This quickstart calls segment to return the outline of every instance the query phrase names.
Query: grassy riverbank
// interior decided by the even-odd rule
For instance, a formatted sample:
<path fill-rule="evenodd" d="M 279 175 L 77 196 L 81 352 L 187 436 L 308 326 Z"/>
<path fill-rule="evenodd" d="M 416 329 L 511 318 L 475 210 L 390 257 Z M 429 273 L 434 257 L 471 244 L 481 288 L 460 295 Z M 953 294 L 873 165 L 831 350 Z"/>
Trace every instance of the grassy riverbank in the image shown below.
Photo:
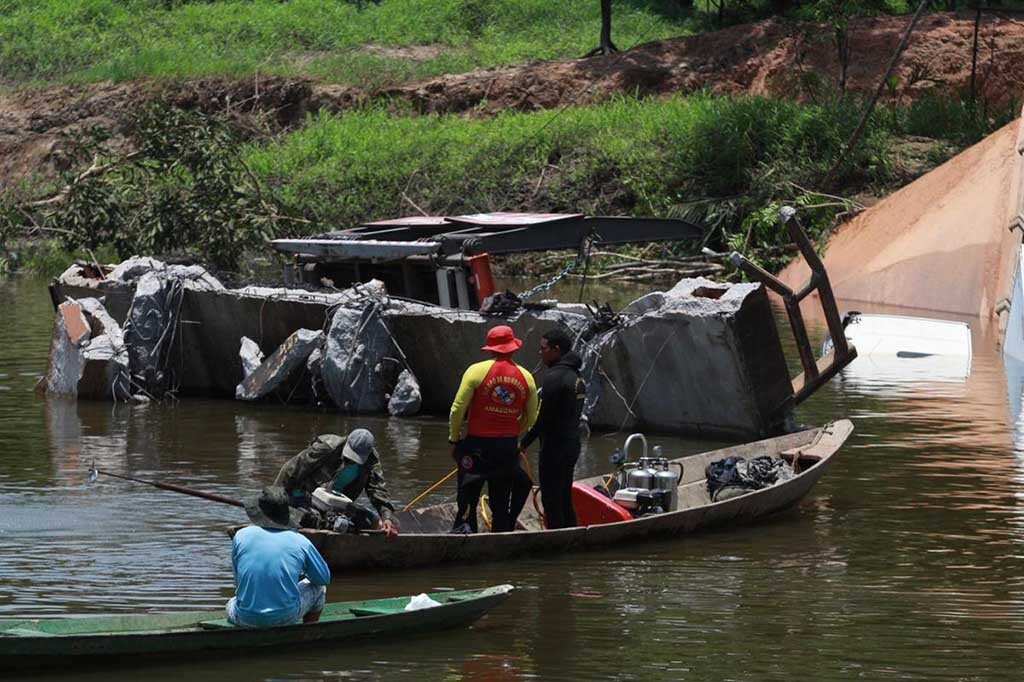
<path fill-rule="evenodd" d="M 712 249 L 777 249 L 785 239 L 773 218 L 782 203 L 802 206 L 805 223 L 816 237 L 857 206 L 858 197 L 882 196 L 997 128 L 1017 113 L 1015 104 L 967 103 L 950 90 L 934 96 L 906 94 L 911 84 L 894 81 L 852 153 L 843 152 L 866 104 L 852 89 L 841 96 L 825 71 L 802 74 L 809 84 L 801 102 L 744 95 L 681 94 L 642 98 L 621 95 L 600 104 L 566 106 L 560 96 L 543 100 L 549 110 L 525 112 L 526 100 L 489 107 L 474 99 L 465 115 L 415 115 L 416 96 L 391 100 L 287 95 L 295 81 L 275 81 L 282 97 L 259 99 L 267 77 L 196 85 L 195 100 L 177 93 L 187 110 L 172 110 L 158 94 L 188 77 L 275 74 L 373 86 L 525 60 L 579 56 L 595 46 L 601 17 L 597 0 L 555 4 L 544 0 L 218 1 L 158 0 L 0 0 L 0 87 L 16 89 L 41 83 L 160 78 L 174 82 L 56 88 L 20 107 L 13 96 L 1 111 L 20 129 L 6 187 L 0 186 L 0 270 L 17 265 L 48 271 L 64 256 L 40 240 L 52 238 L 82 258 L 107 247 L 122 255 L 145 253 L 194 256 L 229 269 L 242 265 L 246 249 L 262 250 L 267 237 L 315 233 L 398 215 L 509 210 L 676 216 L 705 224 Z M 675 0 L 649 0 L 614 4 L 614 39 L 622 47 L 768 14 L 769 1 L 731 2 L 725 15 L 685 9 Z M 821 22 L 820 2 L 801 2 L 789 16 Z M 788 36 L 789 24 L 763 22 L 733 31 L 762 37 L 769 26 Z M 96 137 L 82 134 L 104 107 L 118 113 L 102 120 L 109 130 Z M 655 75 L 686 70 L 670 61 L 643 67 Z M 701 83 L 728 86 L 741 64 Z M 906 12 L 908 3 L 895 0 L 873 11 Z M 871 20 L 858 29 L 868 34 L 877 28 Z M 489 85 L 481 97 L 499 102 Z M 625 74 L 642 84 L 645 74 Z M 733 38 L 722 49 L 735 53 Z M 322 111 L 303 120 L 302 111 Z"/>
<path fill-rule="evenodd" d="M 0 5 L 0 72 L 4 79 L 22 81 L 86 81 L 218 75 L 237 76 L 258 72 L 312 77 L 322 81 L 376 85 L 529 60 L 580 56 L 596 45 L 600 23 L 599 3 L 538 0 L 383 0 L 379 3 L 331 0 L 186 2 L 179 0 L 1 0 Z M 698 21 L 668 1 L 615 6 L 615 39 L 623 46 L 691 32 Z"/>
<path fill-rule="evenodd" d="M 252 168 L 273 188 L 290 211 L 312 220 L 317 227 L 346 227 L 366 220 L 423 211 L 441 214 L 495 210 L 578 211 L 596 214 L 683 216 L 710 225 L 712 246 L 772 246 L 782 237 L 766 208 L 784 202 L 804 206 L 805 219 L 816 233 L 828 227 L 835 215 L 851 208 L 850 203 L 815 191 L 851 196 L 863 192 L 882 194 L 905 181 L 910 172 L 900 140 L 926 134 L 934 141 L 929 162 L 938 163 L 962 145 L 971 143 L 1011 119 L 1012 109 L 992 119 L 950 100 L 926 100 L 908 107 L 882 107 L 871 120 L 864 139 L 826 187 L 821 186 L 859 118 L 863 103 L 844 98 L 811 105 L 761 98 L 700 95 L 656 100 L 621 98 L 608 103 L 556 112 L 508 113 L 488 120 L 445 116 L 396 117 L 379 109 L 316 117 L 280 142 L 251 147 L 245 157 Z"/>
<path fill-rule="evenodd" d="M 532 113 L 509 112 L 486 120 L 449 115 L 397 116 L 392 109 L 372 108 L 315 116 L 294 132 L 272 140 L 250 141 L 239 148 L 215 122 L 196 114 L 149 112 L 134 143 L 155 156 L 138 158 L 82 183 L 58 212 L 43 210 L 32 216 L 39 234 L 59 234 L 66 250 L 110 247 L 122 256 L 148 252 L 198 256 L 230 269 L 240 265 L 238 255 L 245 249 L 263 250 L 266 237 L 309 234 L 417 212 L 448 214 L 494 210 L 552 211 L 685 217 L 709 226 L 706 243 L 714 249 L 771 249 L 787 241 L 773 217 L 782 203 L 800 206 L 805 224 L 816 238 L 832 225 L 836 216 L 856 208 L 855 194 L 883 195 L 922 170 L 912 164 L 933 165 L 1009 120 L 1012 110 L 989 116 L 949 99 L 926 99 L 906 107 L 883 106 L 876 111 L 861 142 L 827 185 L 822 184 L 858 120 L 863 103 L 845 97 L 810 105 L 766 98 L 698 95 L 655 100 L 620 98 L 598 105 Z M 60 259 L 51 247 L 24 250 L 19 264 L 48 272 Z M 190 159 L 195 168 L 187 172 L 174 158 Z M 698 244 L 679 244 L 678 253 L 698 250 Z M 5 215 L 19 221 L 23 213 L 10 209 Z M 925 159 L 908 160 L 909 147 Z"/>

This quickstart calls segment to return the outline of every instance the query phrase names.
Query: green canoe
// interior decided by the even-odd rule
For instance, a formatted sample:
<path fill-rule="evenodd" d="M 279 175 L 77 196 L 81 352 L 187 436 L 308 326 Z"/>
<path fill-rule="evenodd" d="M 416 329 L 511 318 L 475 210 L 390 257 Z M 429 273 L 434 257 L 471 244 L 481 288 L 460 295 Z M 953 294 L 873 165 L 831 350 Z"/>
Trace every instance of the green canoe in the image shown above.
<path fill-rule="evenodd" d="M 145 615 L 109 616 L 55 620 L 25 620 L 0 623 L 0 669 L 38 667 L 107 656 L 165 655 L 186 652 L 245 650 L 301 643 L 438 630 L 469 624 L 506 599 L 513 590 L 512 585 L 499 585 L 477 590 L 432 593 L 428 595 L 441 605 L 419 610 L 405 611 L 409 596 L 362 601 L 326 603 L 318 623 L 251 629 L 235 627 L 223 619 L 223 611 L 211 611 Z"/>

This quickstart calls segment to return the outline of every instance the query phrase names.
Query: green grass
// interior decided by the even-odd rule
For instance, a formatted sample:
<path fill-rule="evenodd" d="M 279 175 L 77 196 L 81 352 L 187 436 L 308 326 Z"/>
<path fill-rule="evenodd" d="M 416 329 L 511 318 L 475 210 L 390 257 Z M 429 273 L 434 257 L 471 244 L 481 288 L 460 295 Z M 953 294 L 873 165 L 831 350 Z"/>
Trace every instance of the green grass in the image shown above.
<path fill-rule="evenodd" d="M 311 75 L 323 81 L 375 86 L 527 60 L 578 57 L 596 46 L 601 19 L 597 0 L 358 0 L 0 0 L 0 82 L 29 83 L 195 77 L 212 75 L 243 76 L 258 72 L 285 75 Z M 613 7 L 613 40 L 623 49 L 638 43 L 720 27 L 717 11 L 705 13 L 706 3 L 698 1 L 694 10 L 683 9 L 677 0 L 615 0 Z M 727 0 L 723 20 L 726 24 L 759 19 L 769 14 L 767 0 Z M 387 47 L 436 46 L 440 52 L 424 57 L 370 54 L 363 49 L 368 44 Z M 793 13 L 797 17 L 813 16 L 812 3 L 802 3 Z M 906 0 L 892 0 L 887 4 L 892 12 L 907 12 Z"/>
<path fill-rule="evenodd" d="M 316 228 L 349 226 L 372 219 L 415 213 L 410 201 L 432 213 L 456 213 L 493 210 L 536 210 L 581 211 L 598 214 L 672 215 L 699 201 L 736 201 L 750 206 L 733 217 L 739 219 L 793 181 L 812 185 L 822 177 L 856 122 L 858 106 L 842 99 L 817 107 L 755 97 L 726 98 L 700 95 L 659 100 L 618 99 L 604 104 L 555 112 L 509 113 L 484 121 L 451 116 L 396 117 L 385 111 L 372 109 L 336 115 L 321 114 L 277 144 L 250 147 L 246 155 L 250 166 L 274 188 L 289 208 L 316 221 Z M 845 182 L 885 182 L 887 172 L 884 145 L 890 130 L 873 125 Z"/>
<path fill-rule="evenodd" d="M 290 211 L 313 220 L 311 231 L 352 226 L 369 220 L 416 214 L 413 204 L 434 215 L 496 210 L 530 210 L 690 217 L 708 225 L 716 232 L 712 242 L 724 246 L 747 234 L 751 245 L 770 246 L 787 238 L 765 221 L 765 207 L 788 202 L 808 207 L 805 216 L 812 231 L 824 230 L 845 206 L 814 192 L 850 195 L 863 191 L 883 194 L 907 178 L 896 165 L 895 140 L 909 133 L 944 140 L 943 150 L 969 145 L 1013 118 L 1015 108 L 984 116 L 947 104 L 929 109 L 927 104 L 877 109 L 858 148 L 829 186 L 822 184 L 861 115 L 862 101 L 838 98 L 812 105 L 762 98 L 697 95 L 655 100 L 621 98 L 599 105 L 533 113 L 506 113 L 489 120 L 454 116 L 396 116 L 391 112 L 374 108 L 337 115 L 321 114 L 276 143 L 249 147 L 244 155 L 252 169 L 270 185 Z"/>
<path fill-rule="evenodd" d="M 498 210 L 550 211 L 687 217 L 709 227 L 709 245 L 717 250 L 770 248 L 788 242 L 773 218 L 780 203 L 801 205 L 803 219 L 813 236 L 818 236 L 847 205 L 830 194 L 883 193 L 908 178 L 900 164 L 899 136 L 924 133 L 944 141 L 943 152 L 971 143 L 1006 122 L 1016 112 L 1010 107 L 1000 116 L 981 116 L 979 109 L 936 102 L 905 107 L 880 106 L 851 158 L 826 186 L 824 180 L 857 122 L 864 103 L 854 99 L 835 98 L 811 105 L 756 97 L 720 97 L 701 94 L 660 99 L 619 98 L 597 105 L 531 113 L 509 112 L 485 120 L 449 115 L 403 116 L 384 106 L 313 116 L 300 129 L 270 141 L 252 142 L 241 148 L 242 158 L 285 220 L 256 220 L 267 230 L 217 230 L 190 236 L 177 232 L 175 252 L 211 259 L 225 249 L 263 248 L 265 236 L 292 236 L 357 225 L 375 219 L 416 214 L 419 208 L 436 215 Z M 154 215 L 173 229 L 192 214 L 177 211 L 204 198 L 209 186 L 198 186 L 178 174 L 150 177 L 152 185 L 169 189 L 153 194 L 131 184 L 138 174 L 126 169 L 124 177 L 114 173 L 81 192 L 83 203 L 56 214 L 35 216 L 46 227 L 76 230 L 79 238 L 65 238 L 65 247 L 106 244 L 110 234 L 128 239 L 132 229 L 157 230 Z M 220 208 L 212 224 L 244 226 L 261 217 L 259 205 L 239 199 Z M 7 241 L 33 225 L 11 208 Z M 249 178 L 237 163 L 233 152 L 220 160 L 231 177 Z M 33 262 L 63 261 L 64 255 L 41 253 L 32 258 Z M 157 139 L 134 140 L 139 147 L 151 148 L 168 133 L 158 131 Z M 172 129 L 191 141 L 193 135 L 172 123 Z M 174 212 L 161 201 L 175 195 Z M 174 121 L 170 111 L 154 121 Z M 121 206 L 118 211 L 102 211 L 107 204 Z M 131 245 L 127 252 L 154 250 Z M 149 168 L 154 160 L 137 161 Z"/>
<path fill-rule="evenodd" d="M 9 81 L 130 79 L 141 77 L 188 77 L 214 74 L 241 75 L 250 73 L 313 74 L 327 81 L 378 84 L 525 60 L 579 56 L 596 45 L 600 20 L 599 4 L 594 1 L 554 2 L 547 0 L 388 0 L 360 5 L 342 0 L 262 0 L 184 3 L 149 0 L 0 0 L 0 75 Z M 684 33 L 693 22 L 670 0 L 653 0 L 641 4 L 620 3 L 615 10 L 615 40 L 622 46 Z M 440 55 L 423 60 L 376 56 L 359 51 L 366 44 L 396 47 L 434 44 L 442 49 Z"/>

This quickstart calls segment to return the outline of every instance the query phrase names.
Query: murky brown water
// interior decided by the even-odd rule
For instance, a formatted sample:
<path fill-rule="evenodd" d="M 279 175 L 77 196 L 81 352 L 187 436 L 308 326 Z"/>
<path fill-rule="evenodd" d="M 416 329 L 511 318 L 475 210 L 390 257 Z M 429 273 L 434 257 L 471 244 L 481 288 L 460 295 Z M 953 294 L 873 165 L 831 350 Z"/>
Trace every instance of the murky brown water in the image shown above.
<path fill-rule="evenodd" d="M 63 679 L 232 680 L 433 679 L 466 680 L 566 679 L 811 680 L 863 679 L 978 680 L 1018 679 L 1024 658 L 1024 459 L 1000 359 L 990 339 L 977 332 L 970 378 L 908 384 L 847 376 L 833 382 L 799 410 L 799 420 L 812 425 L 841 415 L 854 419 L 857 431 L 821 483 L 797 510 L 757 525 L 682 539 L 576 555 L 413 571 L 336 574 L 327 598 L 337 600 L 509 582 L 521 587 L 514 597 L 471 629 L 420 637 L 217 660 L 62 674 Z M 316 434 L 367 425 L 382 441 L 387 477 L 397 500 L 407 500 L 448 471 L 445 423 L 436 419 L 356 419 L 226 401 L 190 401 L 172 405 L 131 406 L 39 400 L 32 386 L 44 367 L 53 312 L 42 280 L 17 278 L 0 282 L 0 618 L 219 608 L 233 591 L 226 525 L 242 521 L 240 510 L 107 478 L 86 483 L 88 465 L 239 496 L 272 478 L 280 464 Z M 583 459 L 585 471 L 602 471 L 620 436 L 593 436 Z M 674 456 L 717 445 L 664 437 L 653 439 Z M 1020 379 L 1009 392 L 1020 402 Z"/>

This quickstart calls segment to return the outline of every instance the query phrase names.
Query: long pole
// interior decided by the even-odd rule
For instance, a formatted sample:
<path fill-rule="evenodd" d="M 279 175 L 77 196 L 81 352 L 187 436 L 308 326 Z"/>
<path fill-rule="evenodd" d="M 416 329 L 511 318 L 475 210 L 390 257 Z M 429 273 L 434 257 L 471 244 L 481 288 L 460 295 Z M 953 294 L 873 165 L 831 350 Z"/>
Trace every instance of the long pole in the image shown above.
<path fill-rule="evenodd" d="M 403 512 L 408 511 L 420 500 L 448 480 L 457 473 L 458 468 L 455 468 L 446 475 L 424 491 L 407 504 L 403 509 Z"/>
<path fill-rule="evenodd" d="M 171 484 L 161 483 L 136 478 L 113 473 L 108 471 L 98 469 L 94 467 L 91 471 L 97 474 L 102 474 L 113 477 L 152 486 L 161 489 L 184 494 L 220 503 L 244 508 L 244 504 L 241 501 L 215 494 L 209 493 Z"/>

